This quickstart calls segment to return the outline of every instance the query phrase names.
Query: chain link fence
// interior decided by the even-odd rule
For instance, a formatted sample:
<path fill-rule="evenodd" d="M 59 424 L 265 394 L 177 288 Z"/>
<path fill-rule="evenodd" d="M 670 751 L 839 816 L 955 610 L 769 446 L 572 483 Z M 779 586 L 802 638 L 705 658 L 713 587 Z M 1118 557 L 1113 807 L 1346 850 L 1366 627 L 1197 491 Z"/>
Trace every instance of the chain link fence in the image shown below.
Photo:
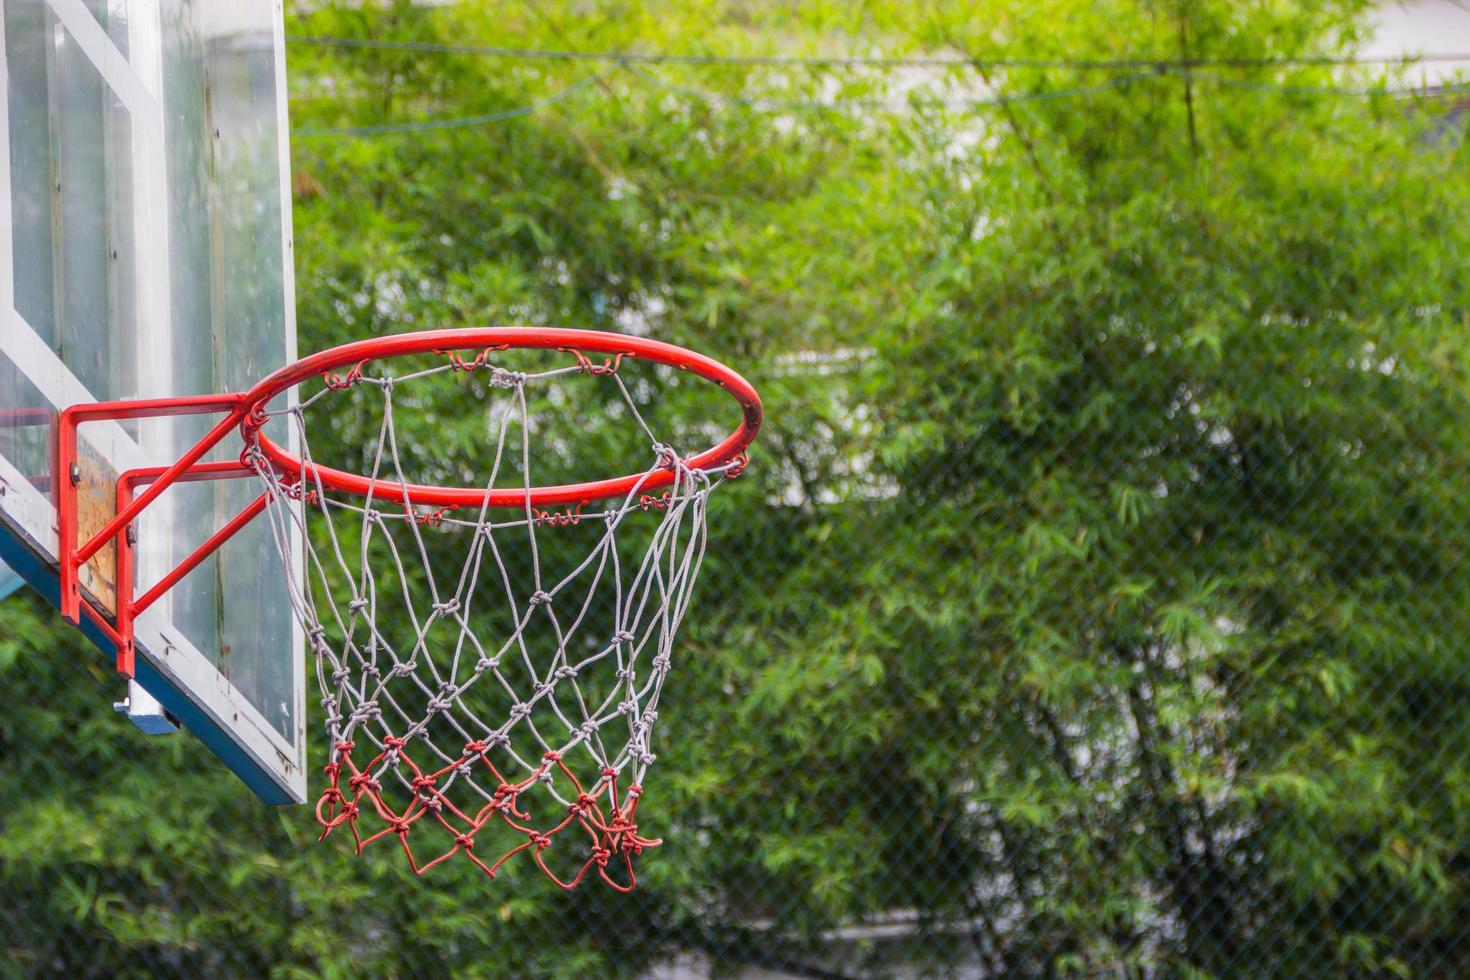
<path fill-rule="evenodd" d="M 944 441 L 882 476 L 898 489 L 821 504 L 785 489 L 802 460 L 774 451 L 717 499 L 711 554 L 661 712 L 666 720 L 644 825 L 668 843 L 642 857 L 643 887 L 626 897 L 590 885 L 562 895 L 528 866 L 492 881 L 450 864 L 414 880 L 390 846 L 358 862 L 334 842 L 317 845 L 308 811 L 264 809 L 186 735 L 150 740 L 108 713 L 119 683 L 32 595 L 20 594 L 4 607 L 5 905 L 0 941 L 8 975 L 522 974 L 791 977 L 897 976 L 1460 975 L 1466 966 L 1464 585 L 1449 529 L 1470 526 L 1462 493 L 1425 499 L 1433 470 L 1458 486 L 1460 457 L 1427 444 L 1432 419 L 1410 430 L 1333 411 L 1256 437 L 1201 422 L 1190 387 L 1130 392 L 1106 365 L 1112 338 L 1094 340 L 1051 396 L 1076 405 L 1108 390 L 1149 405 L 1147 426 L 1018 432 L 997 424 L 971 441 Z M 1094 547 L 1089 527 L 1043 528 L 1037 480 L 1064 471 L 1080 490 L 1079 511 L 1126 529 Z M 1312 378 L 1341 404 L 1372 405 L 1393 387 L 1378 366 L 1352 363 Z M 1394 492 L 1360 493 L 1364 453 L 1393 475 Z M 1141 464 L 1160 477 L 1130 496 Z"/>
<path fill-rule="evenodd" d="M 762 393 L 769 421 L 743 475 L 711 498 L 708 552 L 661 699 L 638 832 L 665 841 L 639 858 L 639 889 L 623 896 L 593 880 L 565 893 L 524 860 L 489 876 L 469 861 L 450 860 L 415 878 L 391 840 L 355 859 L 339 834 L 321 843 L 309 808 L 266 809 L 189 735 L 147 738 L 111 712 L 123 689 L 109 664 L 26 590 L 0 604 L 0 976 L 1238 977 L 1455 977 L 1470 974 L 1470 406 L 1464 117 L 1436 110 L 1425 125 L 1397 100 L 1346 111 L 1316 76 L 1262 90 L 1162 72 L 987 103 L 985 141 L 929 104 L 882 125 L 861 114 L 783 128 L 643 87 L 510 135 L 468 127 L 443 138 L 298 150 L 297 196 L 298 270 L 303 351 L 473 311 L 567 311 L 576 324 L 649 330 L 737 365 Z M 312 63 L 313 80 L 352 97 L 315 111 L 334 124 L 403 78 L 399 63 L 375 53 L 362 70 Z M 451 468 L 485 447 L 450 433 L 462 391 L 399 431 L 411 456 Z M 422 91 L 478 90 L 484 67 L 424 61 Z M 673 385 L 677 448 L 708 444 L 701 407 Z M 601 439 L 597 404 L 552 404 L 552 416 Z M 326 458 L 353 458 L 352 425 L 335 419 Z M 324 763 L 322 711 L 312 707 L 312 758 Z M 638 459 L 636 444 L 611 441 L 598 457 Z"/>

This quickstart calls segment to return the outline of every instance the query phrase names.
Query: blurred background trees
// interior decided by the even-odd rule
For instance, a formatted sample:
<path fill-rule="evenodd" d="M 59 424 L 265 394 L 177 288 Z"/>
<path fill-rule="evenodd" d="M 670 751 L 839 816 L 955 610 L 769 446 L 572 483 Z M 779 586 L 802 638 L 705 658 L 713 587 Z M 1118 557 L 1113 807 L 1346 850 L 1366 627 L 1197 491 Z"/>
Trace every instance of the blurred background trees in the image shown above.
<path fill-rule="evenodd" d="M 390 848 L 356 861 L 334 842 L 318 847 L 307 810 L 265 810 L 190 738 L 148 739 L 113 717 L 110 669 L 30 595 L 0 605 L 1 895 L 0 949 L 14 974 L 640 974 L 676 955 L 784 975 L 1460 975 L 1470 968 L 1470 675 L 1466 675 L 1470 349 L 1470 171 L 1459 91 L 1406 93 L 1394 70 L 1283 60 L 1351 55 L 1363 38 L 1365 3 L 1049 2 L 1027 4 L 528 2 L 510 5 L 300 5 L 289 19 L 298 311 L 302 351 L 387 332 L 459 324 L 535 323 L 636 331 L 701 349 L 741 368 L 762 392 L 770 419 L 746 477 L 716 495 L 710 553 L 665 702 L 644 827 L 669 842 L 643 859 L 639 893 L 558 892 L 526 865 L 490 882 L 464 861 L 415 880 Z M 779 57 L 930 56 L 959 63 L 677 62 L 514 57 L 462 47 Z M 443 422 L 399 429 L 429 459 L 474 443 L 449 398 Z M 351 455 L 362 435 L 342 419 L 324 438 Z M 409 42 L 398 49 L 305 42 L 306 37 Z M 697 441 L 701 418 L 662 416 Z"/>

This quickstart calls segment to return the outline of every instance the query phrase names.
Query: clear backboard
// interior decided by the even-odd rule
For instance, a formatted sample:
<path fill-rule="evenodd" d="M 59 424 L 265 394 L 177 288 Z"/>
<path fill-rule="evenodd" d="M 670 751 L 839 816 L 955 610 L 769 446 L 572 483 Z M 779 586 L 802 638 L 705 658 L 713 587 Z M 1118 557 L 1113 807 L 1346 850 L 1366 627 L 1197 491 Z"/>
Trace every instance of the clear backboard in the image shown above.
<path fill-rule="evenodd" d="M 55 602 L 58 595 L 54 430 L 58 409 L 84 402 L 240 391 L 295 357 L 289 185 L 282 12 L 277 0 L 3 0 L 0 124 L 8 145 L 0 165 L 0 562 Z M 304 658 L 269 529 L 260 521 L 232 539 L 138 619 L 134 710 L 151 698 L 198 736 L 256 792 L 271 803 L 304 800 Z M 115 513 L 115 476 L 133 467 L 171 463 L 215 421 L 196 417 L 91 423 L 81 429 L 80 520 L 82 534 L 94 532 Z M 228 480 L 174 486 L 137 522 L 137 586 L 144 590 L 260 492 L 250 481 Z M 116 558 L 109 545 L 81 570 L 86 602 L 113 613 Z M 111 645 L 83 618 L 83 628 L 111 653 Z"/>

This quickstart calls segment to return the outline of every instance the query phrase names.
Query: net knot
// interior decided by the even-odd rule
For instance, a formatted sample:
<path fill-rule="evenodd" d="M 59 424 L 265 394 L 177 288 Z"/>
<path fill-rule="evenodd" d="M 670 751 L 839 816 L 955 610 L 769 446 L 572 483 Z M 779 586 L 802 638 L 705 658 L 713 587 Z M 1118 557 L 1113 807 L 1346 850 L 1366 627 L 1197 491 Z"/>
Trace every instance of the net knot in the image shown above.
<path fill-rule="evenodd" d="M 407 744 L 407 740 L 393 736 L 386 736 L 383 740 L 384 748 L 390 750 L 395 750 L 402 747 Z"/>
<path fill-rule="evenodd" d="M 551 846 L 552 840 L 549 835 L 538 832 L 533 832 L 528 835 L 528 842 L 533 845 L 539 850 L 543 850 Z"/>
<path fill-rule="evenodd" d="M 346 740 L 336 743 L 335 750 L 338 754 L 346 754 L 351 752 L 355 748 L 355 743 L 351 741 Z"/>
<path fill-rule="evenodd" d="M 538 682 L 534 688 L 534 697 L 538 699 L 550 693 L 554 690 L 554 685 L 548 682 Z"/>
<path fill-rule="evenodd" d="M 347 608 L 350 613 L 357 613 L 367 609 L 369 604 L 366 598 L 359 597 L 349 601 Z"/>
<path fill-rule="evenodd" d="M 637 637 L 633 632 L 625 630 L 619 630 L 613 634 L 612 643 L 625 643 L 634 641 Z"/>
<path fill-rule="evenodd" d="M 631 753 L 636 760 L 643 765 L 647 766 L 653 764 L 658 756 L 646 750 L 636 750 Z"/>
<path fill-rule="evenodd" d="M 620 669 L 616 673 L 616 677 L 621 680 L 632 680 L 635 676 L 635 671 L 631 665 Z"/>
<path fill-rule="evenodd" d="M 634 845 L 637 840 L 637 826 L 627 814 L 617 814 L 607 824 L 607 831 L 609 835 L 620 848 L 625 850 Z"/>
<path fill-rule="evenodd" d="M 593 847 L 591 852 L 592 860 L 600 867 L 605 867 L 612 856 L 612 852 L 608 849 L 600 845 Z"/>
<path fill-rule="evenodd" d="M 555 764 L 560 762 L 562 757 L 560 753 L 553 751 L 549 751 L 542 756 L 545 764 L 540 769 L 547 769 L 550 765 Z"/>
<path fill-rule="evenodd" d="M 531 706 L 523 702 L 512 705 L 509 711 L 510 718 L 514 721 L 521 720 L 531 713 Z"/>
<path fill-rule="evenodd" d="M 365 773 L 360 773 L 351 777 L 348 781 L 349 788 L 354 791 L 365 790 L 376 793 L 381 788 L 380 783 L 369 774 Z"/>
<path fill-rule="evenodd" d="M 498 367 L 492 367 L 488 382 L 492 387 L 509 389 L 518 387 L 524 384 L 528 376 L 523 372 L 513 371 Z"/>
<path fill-rule="evenodd" d="M 528 601 L 530 605 L 536 606 L 539 605 L 550 605 L 554 599 L 550 593 L 538 590 L 531 595 Z"/>
<path fill-rule="evenodd" d="M 568 805 L 568 812 L 575 814 L 579 814 L 584 813 L 592 809 L 595 805 L 595 801 L 593 797 L 585 793 L 579 793 L 574 802 Z"/>
<path fill-rule="evenodd" d="M 475 666 L 476 673 L 498 668 L 499 661 L 498 657 L 487 658 L 483 656 L 477 660 Z"/>
<path fill-rule="evenodd" d="M 394 817 L 387 820 L 390 829 L 401 837 L 406 837 L 410 831 L 410 822 L 406 819 Z"/>
<path fill-rule="evenodd" d="M 455 835 L 454 841 L 457 847 L 467 851 L 471 850 L 474 844 L 474 840 L 473 836 L 466 834 Z"/>
<path fill-rule="evenodd" d="M 602 769 L 600 775 L 605 780 L 609 780 L 616 779 L 619 773 L 616 768 L 609 766 Z"/>
<path fill-rule="evenodd" d="M 389 672 L 389 677 L 394 677 L 407 676 L 415 671 L 417 666 L 415 661 L 410 660 L 397 663 Z"/>
<path fill-rule="evenodd" d="M 381 711 L 376 701 L 362 701 L 354 708 L 349 716 L 349 723 L 355 723 L 369 720 L 381 716 Z M 389 744 L 387 739 L 384 744 Z"/>
<path fill-rule="evenodd" d="M 417 793 L 426 793 L 434 790 L 436 779 L 435 775 L 429 774 L 414 777 L 410 785 L 412 790 Z"/>
<path fill-rule="evenodd" d="M 426 706 L 427 713 L 432 714 L 447 711 L 454 706 L 454 700 L 460 694 L 460 689 L 451 682 L 446 681 L 440 685 L 438 695 L 429 699 Z"/>
<path fill-rule="evenodd" d="M 352 671 L 345 666 L 338 666 L 331 674 L 332 680 L 336 683 L 341 684 L 350 679 Z"/>
<path fill-rule="evenodd" d="M 360 667 L 360 671 L 364 676 L 369 677 L 377 678 L 381 676 L 381 672 L 377 665 L 373 663 L 367 663 Z"/>
<path fill-rule="evenodd" d="M 446 602 L 433 603 L 432 607 L 435 613 L 441 616 L 446 616 L 451 615 L 459 610 L 460 604 L 458 598 L 453 598 Z"/>
<path fill-rule="evenodd" d="M 577 726 L 568 730 L 578 734 L 581 739 L 590 740 L 598 733 L 598 723 L 593 720 L 589 720 Z"/>
<path fill-rule="evenodd" d="M 464 747 L 464 755 L 479 755 L 485 752 L 488 746 L 484 741 L 470 741 Z"/>
<path fill-rule="evenodd" d="M 671 668 L 671 657 L 666 654 L 662 654 L 652 660 L 651 665 L 654 670 L 661 673 L 666 672 Z"/>
<path fill-rule="evenodd" d="M 679 462 L 679 458 L 675 450 L 669 445 L 659 442 L 653 442 L 652 447 L 658 468 L 668 470 L 674 470 Z"/>
<path fill-rule="evenodd" d="M 625 715 L 636 713 L 638 708 L 637 702 L 632 700 L 626 700 L 618 703 L 617 713 Z"/>
<path fill-rule="evenodd" d="M 572 678 L 577 676 L 578 672 L 577 668 L 567 665 L 561 665 L 554 672 L 554 676 L 560 679 Z"/>

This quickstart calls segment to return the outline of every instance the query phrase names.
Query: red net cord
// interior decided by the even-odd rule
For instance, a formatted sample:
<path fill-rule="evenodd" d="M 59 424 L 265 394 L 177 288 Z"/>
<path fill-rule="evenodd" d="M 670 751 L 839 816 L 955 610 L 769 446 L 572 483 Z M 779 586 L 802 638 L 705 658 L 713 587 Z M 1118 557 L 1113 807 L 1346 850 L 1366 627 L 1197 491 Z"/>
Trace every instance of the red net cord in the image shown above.
<path fill-rule="evenodd" d="M 382 748 L 363 768 L 353 760 L 354 742 L 338 743 L 335 761 L 323 767 L 329 783 L 317 802 L 317 818 L 323 828 L 320 840 L 344 825 L 351 831 L 357 855 L 376 841 L 396 837 L 415 874 L 420 874 L 461 854 L 493 879 L 504 865 L 521 852 L 528 852 L 541 871 L 562 889 L 573 890 L 593 871 L 609 886 L 620 892 L 631 892 L 636 886 L 633 859 L 663 841 L 640 836 L 634 817 L 643 791 L 638 785 L 629 786 L 620 801 L 617 771 L 605 768 L 595 789 L 589 793 L 557 752 L 546 753 L 540 766 L 520 782 L 508 781 L 488 758 L 486 743 L 470 742 L 458 760 L 426 774 L 405 754 L 406 741 L 387 736 Z M 441 780 L 481 763 L 496 782 L 491 800 L 471 815 L 455 805 L 440 788 Z M 558 771 L 575 791 L 575 798 L 552 823 L 537 826 L 520 796 Z M 385 801 L 382 782 L 371 774 L 394 761 L 407 770 L 413 796 L 402 811 L 396 811 Z M 547 866 L 544 855 L 557 841 L 585 842 L 585 857 L 574 877 L 563 879 Z M 476 850 L 492 829 L 507 827 L 514 843 L 487 863 Z M 412 848 L 431 838 L 427 830 L 440 827 L 452 845 L 422 864 Z M 609 864 L 621 864 L 627 877 L 622 881 L 609 874 Z"/>

